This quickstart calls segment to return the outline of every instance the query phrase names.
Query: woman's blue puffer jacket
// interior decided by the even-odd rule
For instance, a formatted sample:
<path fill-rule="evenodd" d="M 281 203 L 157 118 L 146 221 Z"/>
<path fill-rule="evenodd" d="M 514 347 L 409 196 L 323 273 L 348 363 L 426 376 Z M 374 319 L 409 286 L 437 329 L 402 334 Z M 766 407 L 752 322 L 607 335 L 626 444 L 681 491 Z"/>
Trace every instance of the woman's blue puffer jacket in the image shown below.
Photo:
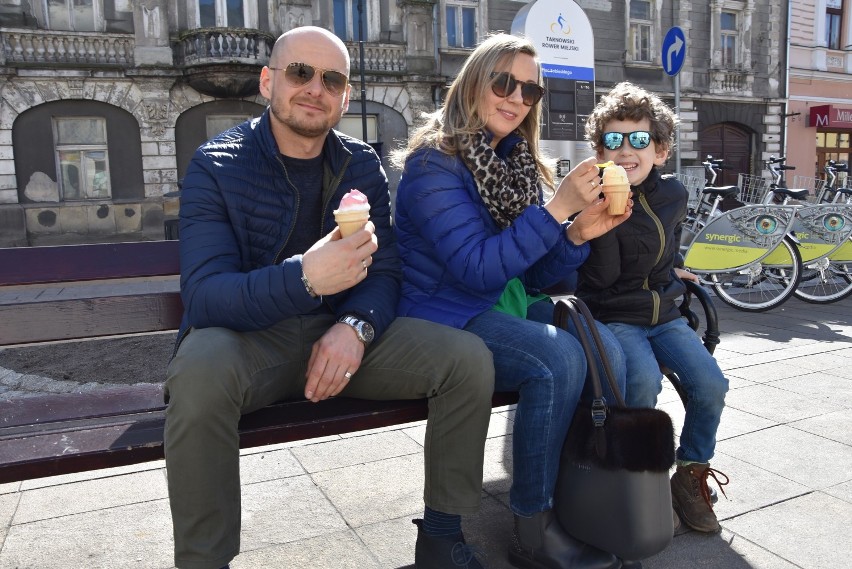
<path fill-rule="evenodd" d="M 379 336 L 393 320 L 399 296 L 400 268 L 397 247 L 390 221 L 390 201 L 386 178 L 378 157 L 369 145 L 333 131 L 326 138 L 324 153 L 322 236 L 336 226 L 332 213 L 345 193 L 356 187 L 368 196 L 379 245 L 366 279 L 348 291 L 315 299 L 308 294 L 301 280 L 301 254 L 285 260 L 279 257 L 294 229 L 294 221 L 299 207 L 298 196 L 290 184 L 270 127 L 269 108 L 263 115 L 223 133 L 200 147 L 191 162 L 183 182 L 180 215 L 181 294 L 185 309 L 179 340 L 190 327 L 224 327 L 238 331 L 261 330 L 283 319 L 316 311 L 324 302 L 332 314 L 354 313 L 371 322 Z"/>
<path fill-rule="evenodd" d="M 474 317 L 489 309 L 496 303 L 510 279 L 518 276 L 530 290 L 536 290 L 555 284 L 571 274 L 588 257 L 589 245 L 574 246 L 566 237 L 565 228 L 541 206 L 530 206 L 503 232 L 492 219 L 479 194 L 474 177 L 459 157 L 448 155 L 436 149 L 419 149 L 409 156 L 397 192 L 395 228 L 403 264 L 403 283 L 398 315 L 416 317 L 462 328 Z M 518 135 L 511 135 L 500 142 L 495 151 L 504 158 L 519 140 Z"/>

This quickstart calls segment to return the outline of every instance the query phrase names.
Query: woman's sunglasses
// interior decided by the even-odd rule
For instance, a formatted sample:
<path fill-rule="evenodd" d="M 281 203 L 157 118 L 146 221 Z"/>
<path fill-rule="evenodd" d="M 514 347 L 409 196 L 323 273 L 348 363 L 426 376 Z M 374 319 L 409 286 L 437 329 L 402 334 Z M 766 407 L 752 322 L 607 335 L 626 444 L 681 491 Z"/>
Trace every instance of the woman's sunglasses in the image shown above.
<path fill-rule="evenodd" d="M 523 104 L 530 107 L 539 102 L 545 93 L 545 89 L 541 86 L 535 83 L 523 82 L 518 81 L 513 75 L 507 72 L 492 72 L 490 77 L 492 81 L 491 86 L 493 93 L 499 97 L 510 97 L 514 92 L 520 83 L 522 100 Z"/>
<path fill-rule="evenodd" d="M 639 150 L 648 147 L 652 139 L 650 132 L 646 131 L 635 131 L 630 133 L 612 132 L 605 132 L 602 136 L 602 142 L 604 147 L 609 150 L 618 150 L 623 144 L 625 136 L 633 148 Z"/>
<path fill-rule="evenodd" d="M 332 70 L 327 70 L 315 67 L 311 65 L 299 62 L 294 62 L 289 64 L 283 69 L 285 78 L 290 84 L 296 87 L 302 86 L 310 82 L 314 77 L 315 73 L 320 72 L 322 85 L 329 94 L 336 97 L 343 93 L 348 83 L 348 77 L 342 73 Z M 269 67 L 269 69 L 276 70 L 282 70 L 282 68 Z"/>

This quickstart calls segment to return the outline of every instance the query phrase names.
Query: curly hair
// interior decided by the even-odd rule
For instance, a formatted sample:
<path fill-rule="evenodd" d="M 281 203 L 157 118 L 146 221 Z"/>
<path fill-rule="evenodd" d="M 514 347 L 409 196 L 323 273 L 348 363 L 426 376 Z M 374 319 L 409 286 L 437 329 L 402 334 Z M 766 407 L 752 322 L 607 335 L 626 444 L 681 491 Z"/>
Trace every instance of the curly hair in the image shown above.
<path fill-rule="evenodd" d="M 675 129 L 679 121 L 677 114 L 656 95 L 630 82 L 621 82 L 614 86 L 599 102 L 588 117 L 585 127 L 585 138 L 596 153 L 600 153 L 604 150 L 602 139 L 605 127 L 610 121 L 619 120 L 640 121 L 645 118 L 649 119 L 651 139 L 659 146 L 671 151 L 675 144 Z"/>
<path fill-rule="evenodd" d="M 518 54 L 529 55 L 539 61 L 534 45 L 528 39 L 503 33 L 499 33 L 490 36 L 477 46 L 467 59 L 449 88 L 444 105 L 436 111 L 425 115 L 425 123 L 413 132 L 405 147 L 391 152 L 391 161 L 397 167 L 403 170 L 406 158 L 415 150 L 425 147 L 435 148 L 450 155 L 458 154 L 472 135 L 485 127 L 486 119 L 481 113 L 482 104 L 491 86 L 491 73 L 498 67 L 509 65 Z M 539 142 L 543 99 L 534 105 L 517 129 L 520 135 L 527 141 L 530 151 L 536 162 L 543 182 L 549 187 L 553 187 L 553 167 L 541 153 Z M 540 64 L 538 82 L 542 83 Z"/>

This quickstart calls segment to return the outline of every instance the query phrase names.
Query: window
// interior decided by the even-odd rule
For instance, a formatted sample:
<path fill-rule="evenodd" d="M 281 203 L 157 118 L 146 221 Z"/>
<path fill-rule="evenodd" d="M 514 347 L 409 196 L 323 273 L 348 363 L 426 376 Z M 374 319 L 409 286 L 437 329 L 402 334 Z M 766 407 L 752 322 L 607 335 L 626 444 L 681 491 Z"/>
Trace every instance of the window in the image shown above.
<path fill-rule="evenodd" d="M 340 131 L 355 138 L 363 139 L 363 124 L 361 115 L 349 113 L 342 116 L 340 122 L 335 128 Z M 367 115 L 367 138 L 366 142 L 373 143 L 378 141 L 378 117 L 375 115 Z"/>
<path fill-rule="evenodd" d="M 361 0 L 363 13 L 360 13 L 358 8 L 359 0 L 333 0 L 333 17 L 334 33 L 340 38 L 345 41 L 361 41 L 360 31 L 363 30 L 365 41 L 369 36 L 367 31 L 368 27 L 368 8 L 369 2 L 366 0 Z"/>
<path fill-rule="evenodd" d="M 451 48 L 475 48 L 477 37 L 476 31 L 477 25 L 477 8 L 478 2 L 474 1 L 452 0 L 447 0 L 445 8 L 445 14 L 447 46 Z"/>
<path fill-rule="evenodd" d="M 652 62 L 651 36 L 653 23 L 651 2 L 646 0 L 630 0 L 630 8 L 629 41 L 628 46 L 631 61 L 648 62 Z"/>
<path fill-rule="evenodd" d="M 727 12 L 723 11 L 720 16 L 720 36 L 721 68 L 735 68 L 737 65 L 737 43 L 738 39 L 737 20 L 737 14 L 733 12 Z"/>
<path fill-rule="evenodd" d="M 834 160 L 838 162 L 844 162 L 848 164 L 852 153 L 852 147 L 850 147 L 850 132 L 817 132 L 816 136 L 817 172 L 818 178 L 823 172 L 822 167 L 830 160 Z M 848 174 L 844 173 L 838 175 L 838 186 L 843 187 L 848 185 Z"/>
<path fill-rule="evenodd" d="M 843 17 L 843 0 L 826 0 L 826 35 L 825 39 L 828 49 L 838 50 L 842 49 L 841 42 L 841 25 Z"/>
<path fill-rule="evenodd" d="M 219 134 L 231 128 L 244 122 L 252 117 L 252 115 L 208 115 L 206 118 L 206 135 L 208 140 Z"/>
<path fill-rule="evenodd" d="M 200 27 L 235 27 L 242 28 L 246 27 L 246 20 L 243 0 L 198 0 L 198 11 Z"/>
<path fill-rule="evenodd" d="M 46 0 L 49 29 L 56 30 L 81 31 L 96 31 L 96 11 L 98 7 L 93 0 Z"/>
<path fill-rule="evenodd" d="M 70 117 L 68 118 L 55 118 L 53 122 L 56 158 L 60 191 L 60 199 L 65 200 L 110 198 L 111 194 L 105 119 L 94 117 Z"/>

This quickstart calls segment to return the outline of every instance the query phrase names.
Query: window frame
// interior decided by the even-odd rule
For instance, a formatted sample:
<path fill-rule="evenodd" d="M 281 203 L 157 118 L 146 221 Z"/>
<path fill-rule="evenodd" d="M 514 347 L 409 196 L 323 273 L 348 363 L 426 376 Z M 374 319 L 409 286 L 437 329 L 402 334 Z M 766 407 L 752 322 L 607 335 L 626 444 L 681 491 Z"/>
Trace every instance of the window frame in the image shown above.
<path fill-rule="evenodd" d="M 100 116 L 87 116 L 56 116 L 52 118 L 53 138 L 53 147 L 59 196 L 60 202 L 99 200 L 108 200 L 112 198 L 112 193 L 109 157 L 107 118 Z M 75 120 L 95 120 L 103 134 L 103 142 L 93 143 L 68 143 L 60 144 L 59 139 L 60 121 L 73 121 Z M 80 159 L 78 165 L 79 194 L 68 197 L 66 189 L 67 184 L 62 154 L 72 152 L 80 152 Z M 88 170 L 88 161 L 82 159 L 83 155 L 89 154 L 102 151 L 106 186 L 104 190 L 94 189 L 94 179 L 99 170 L 89 175 Z"/>
<path fill-rule="evenodd" d="M 739 45 L 741 40 L 740 27 L 740 13 L 734 10 L 724 9 L 720 12 L 719 31 L 720 66 L 725 69 L 735 69 L 741 66 Z M 723 15 L 731 15 L 734 21 L 734 28 L 722 28 Z"/>
<path fill-rule="evenodd" d="M 102 0 L 92 0 L 93 20 L 93 30 L 77 30 L 73 22 L 74 18 L 74 13 L 71 5 L 74 0 L 63 0 L 68 11 L 69 28 L 65 29 L 55 27 L 55 23 L 51 21 L 50 7 L 49 4 L 50 0 L 41 0 L 40 5 L 43 14 L 47 29 L 58 31 L 81 32 L 96 32 L 105 30 L 104 24 L 103 11 L 101 6 Z"/>
<path fill-rule="evenodd" d="M 213 0 L 215 16 L 214 26 L 202 25 L 201 8 L 199 0 L 191 0 L 194 4 L 194 13 L 197 27 L 202 28 L 229 28 L 254 29 L 258 26 L 257 3 L 251 0 L 239 0 L 242 2 L 243 22 L 243 26 L 238 26 L 230 24 L 227 17 L 228 11 L 227 0 Z"/>
<path fill-rule="evenodd" d="M 651 0 L 634 0 L 632 1 L 647 3 L 649 11 L 649 19 L 634 18 L 632 15 L 633 2 L 630 3 L 628 15 L 629 21 L 629 40 L 628 47 L 631 61 L 650 63 L 653 61 L 652 48 L 654 6 Z M 639 53 L 644 49 L 637 42 L 641 42 L 645 40 L 647 44 L 645 48 L 646 54 Z M 639 29 L 642 33 L 636 34 Z"/>
<path fill-rule="evenodd" d="M 345 37 L 339 33 L 338 23 L 335 16 L 336 8 L 336 0 L 332 0 L 330 4 L 331 12 L 331 21 L 332 32 L 339 37 L 342 41 L 351 43 L 359 41 L 358 36 L 358 11 L 357 6 L 358 0 L 339 0 L 345 4 L 344 12 L 347 17 L 345 24 Z M 378 5 L 378 0 L 363 0 L 364 4 L 363 22 L 364 26 L 364 41 L 378 41 L 380 32 L 380 27 L 378 19 L 380 13 L 380 9 Z"/>
<path fill-rule="evenodd" d="M 662 66 L 662 61 L 660 41 L 663 36 L 660 17 L 662 5 L 662 0 L 647 0 L 650 10 L 649 19 L 639 19 L 631 17 L 632 7 L 632 0 L 625 0 L 625 48 L 624 55 L 625 63 L 638 66 Z M 640 26 L 647 29 L 648 34 L 647 59 L 641 58 L 641 54 L 637 54 L 636 36 L 633 31 Z"/>
<path fill-rule="evenodd" d="M 842 33 L 843 29 L 844 9 L 844 0 L 838 0 L 839 7 L 829 6 L 826 1 L 825 22 L 825 44 L 827 49 L 832 50 L 839 50 L 843 49 L 843 38 Z"/>
<path fill-rule="evenodd" d="M 441 43 L 443 48 L 447 50 L 463 50 L 470 51 L 479 43 L 480 31 L 483 27 L 482 19 L 484 18 L 484 4 L 478 0 L 442 0 L 440 5 L 441 15 Z M 455 9 L 454 24 L 457 37 L 461 36 L 461 43 L 451 44 L 449 30 L 449 8 Z M 468 42 L 465 36 L 464 16 L 465 11 L 472 12 L 473 27 L 472 36 Z"/>

